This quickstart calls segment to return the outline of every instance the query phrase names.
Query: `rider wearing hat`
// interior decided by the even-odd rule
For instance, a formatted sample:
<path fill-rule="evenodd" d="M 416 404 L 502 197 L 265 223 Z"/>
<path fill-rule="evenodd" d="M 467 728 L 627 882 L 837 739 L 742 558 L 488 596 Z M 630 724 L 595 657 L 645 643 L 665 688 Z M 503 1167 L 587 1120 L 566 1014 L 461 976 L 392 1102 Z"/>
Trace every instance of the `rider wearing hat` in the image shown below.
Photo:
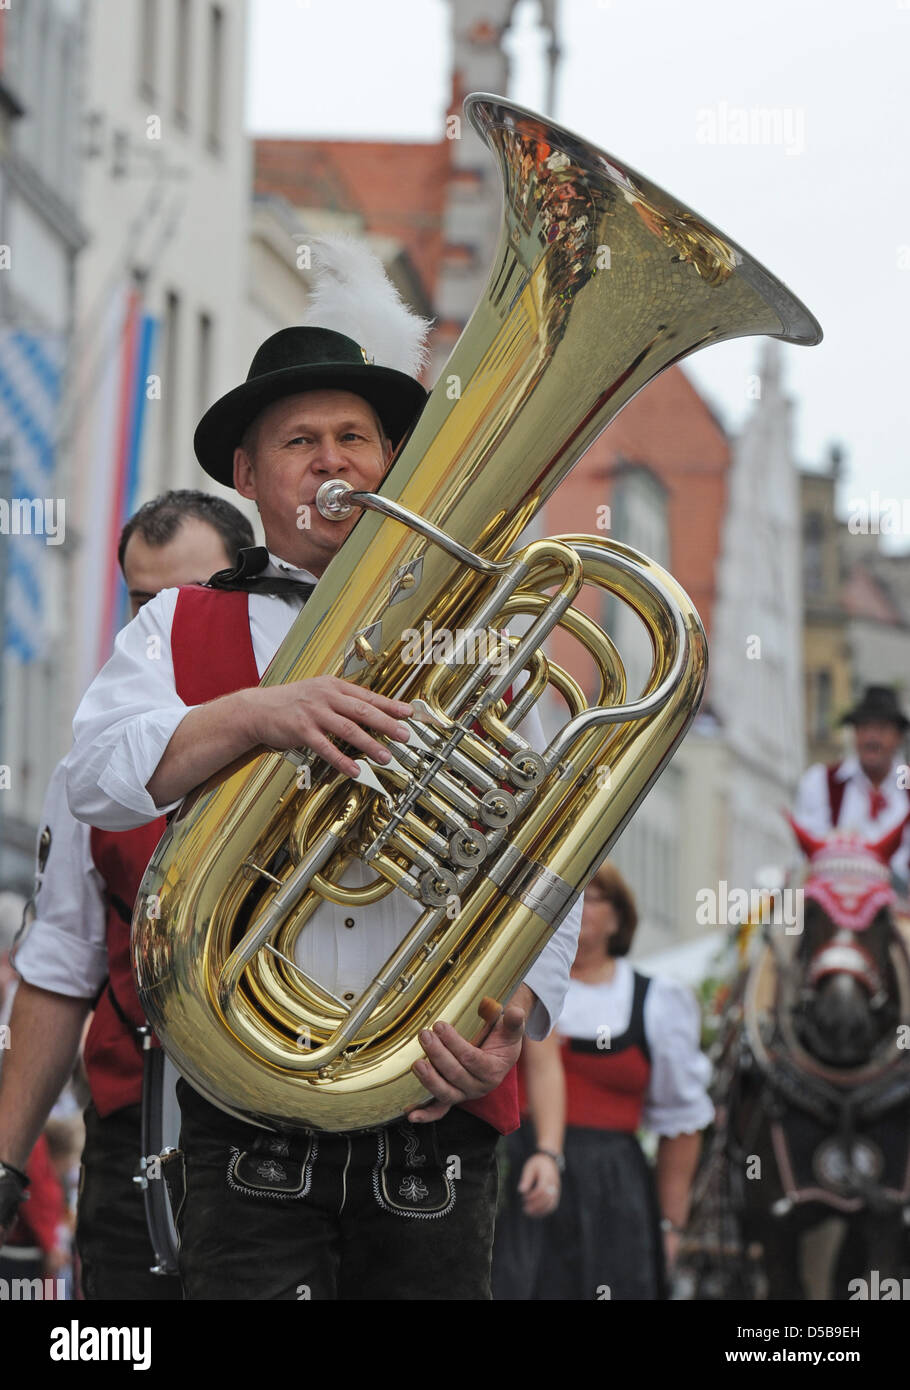
<path fill-rule="evenodd" d="M 908 816 L 910 809 L 908 769 L 902 755 L 905 734 L 910 722 L 900 707 L 895 691 L 887 686 L 868 685 L 858 703 L 840 721 L 854 726 L 854 753 L 833 765 L 815 764 L 806 771 L 799 782 L 793 816 L 804 827 L 819 836 L 833 829 L 855 830 L 866 839 L 878 839 Z M 906 884 L 910 843 L 906 832 L 891 862 L 892 872 Z"/>

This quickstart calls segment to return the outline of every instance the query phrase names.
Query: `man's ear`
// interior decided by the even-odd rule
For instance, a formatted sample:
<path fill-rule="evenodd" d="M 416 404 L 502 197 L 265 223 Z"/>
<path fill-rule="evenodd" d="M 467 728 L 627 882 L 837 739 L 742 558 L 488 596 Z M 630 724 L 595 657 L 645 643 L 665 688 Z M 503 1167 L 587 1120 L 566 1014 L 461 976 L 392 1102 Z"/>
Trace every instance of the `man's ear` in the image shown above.
<path fill-rule="evenodd" d="M 251 458 L 243 447 L 239 446 L 235 448 L 233 460 L 233 477 L 235 490 L 242 496 L 251 500 L 255 500 L 257 495 L 255 477 L 255 471 Z"/>

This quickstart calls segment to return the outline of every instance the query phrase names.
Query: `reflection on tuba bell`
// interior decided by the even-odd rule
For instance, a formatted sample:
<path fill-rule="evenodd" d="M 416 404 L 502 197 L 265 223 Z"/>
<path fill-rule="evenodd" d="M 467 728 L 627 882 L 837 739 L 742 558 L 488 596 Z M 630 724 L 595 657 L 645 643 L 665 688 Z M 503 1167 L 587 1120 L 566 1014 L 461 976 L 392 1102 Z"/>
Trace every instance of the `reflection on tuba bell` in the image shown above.
<path fill-rule="evenodd" d="M 696 610 L 670 574 L 626 545 L 584 535 L 513 545 L 586 449 L 625 404 L 662 369 L 708 343 L 756 333 L 811 346 L 822 337 L 816 320 L 788 290 L 730 240 L 629 167 L 545 119 L 492 95 L 473 94 L 465 112 L 498 161 L 504 187 L 504 220 L 489 283 L 408 441 L 376 494 L 352 493 L 345 483 L 324 484 L 318 503 L 325 516 L 363 513 L 302 611 L 262 681 L 267 685 L 331 673 L 414 703 L 409 743 L 389 743 L 394 759 L 350 781 L 308 752 L 252 754 L 193 793 L 176 814 L 143 878 L 134 918 L 133 954 L 142 1006 L 176 1067 L 215 1105 L 261 1125 L 346 1131 L 385 1123 L 426 1099 L 410 1066 L 423 1055 L 417 1033 L 442 1017 L 473 1042 L 483 1034 L 482 998 L 508 999 L 669 760 L 694 717 L 706 676 L 706 641 Z M 395 890 L 414 900 L 414 925 L 363 995 L 348 1006 L 294 964 L 294 944 L 321 900 L 364 906 Z M 630 604 L 652 639 L 653 665 L 642 693 L 629 699 L 621 659 L 607 636 L 573 604 L 585 583 Z M 428 667 L 405 659 L 403 634 L 429 621 L 433 629 L 488 637 L 478 652 L 458 646 Z M 559 626 L 591 653 L 598 687 L 590 707 L 575 679 L 544 656 L 541 646 Z M 567 705 L 567 721 L 542 753 L 521 737 L 521 722 L 548 687 Z M 360 888 L 339 882 L 353 858 L 369 869 Z"/>

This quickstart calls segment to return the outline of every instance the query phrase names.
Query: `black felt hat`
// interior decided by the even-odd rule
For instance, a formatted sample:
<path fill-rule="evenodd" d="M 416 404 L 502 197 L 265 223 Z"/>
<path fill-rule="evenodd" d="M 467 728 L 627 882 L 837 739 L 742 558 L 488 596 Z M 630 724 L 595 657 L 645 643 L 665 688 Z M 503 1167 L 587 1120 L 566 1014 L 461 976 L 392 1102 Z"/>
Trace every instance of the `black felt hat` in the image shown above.
<path fill-rule="evenodd" d="M 218 399 L 203 416 L 194 435 L 194 449 L 201 466 L 212 477 L 226 486 L 233 486 L 233 453 L 248 426 L 263 409 L 278 399 L 310 390 L 331 389 L 351 391 L 373 405 L 391 442 L 396 446 L 417 418 L 428 396 L 420 382 L 398 370 L 371 364 L 364 350 L 352 339 L 334 330 L 311 326 L 297 326 L 280 330 L 267 339 L 256 352 L 245 383 Z"/>
<path fill-rule="evenodd" d="M 902 731 L 910 726 L 910 722 L 900 708 L 895 691 L 891 687 L 881 686 L 867 686 L 858 704 L 842 718 L 841 723 L 860 724 L 866 722 L 894 722 Z"/>

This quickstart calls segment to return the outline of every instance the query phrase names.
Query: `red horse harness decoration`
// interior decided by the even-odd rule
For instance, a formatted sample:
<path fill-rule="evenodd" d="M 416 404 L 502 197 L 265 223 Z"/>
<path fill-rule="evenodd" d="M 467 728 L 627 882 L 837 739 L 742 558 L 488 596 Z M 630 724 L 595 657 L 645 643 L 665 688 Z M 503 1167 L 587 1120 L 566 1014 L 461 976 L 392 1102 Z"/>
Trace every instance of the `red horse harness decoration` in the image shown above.
<path fill-rule="evenodd" d="M 852 975 L 874 997 L 880 996 L 884 983 L 878 965 L 855 934 L 865 932 L 880 911 L 892 909 L 897 900 L 888 865 L 902 838 L 907 817 L 875 843 L 868 843 L 856 832 L 836 830 L 823 838 L 815 837 L 791 819 L 791 824 L 799 844 L 810 860 L 803 891 L 804 898 L 817 903 L 838 929 L 833 938 L 816 952 L 809 964 L 806 981 L 811 988 L 832 973 Z"/>

